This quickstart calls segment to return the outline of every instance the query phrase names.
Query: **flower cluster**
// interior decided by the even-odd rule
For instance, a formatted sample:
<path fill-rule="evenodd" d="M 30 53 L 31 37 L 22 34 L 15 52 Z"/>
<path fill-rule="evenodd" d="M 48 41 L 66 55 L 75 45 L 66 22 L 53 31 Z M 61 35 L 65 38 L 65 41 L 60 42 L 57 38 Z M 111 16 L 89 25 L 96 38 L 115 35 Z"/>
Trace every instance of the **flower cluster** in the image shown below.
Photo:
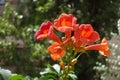
<path fill-rule="evenodd" d="M 95 44 L 96 41 L 100 40 L 100 36 L 99 36 L 98 32 L 97 32 L 93 29 L 92 25 L 88 24 L 77 24 L 77 18 L 75 17 L 71 14 L 66 14 L 64 13 L 60 15 L 58 19 L 55 19 L 53 25 L 52 22 L 48 21 L 49 22 L 43 22 L 40 27 L 38 31 L 35 33 L 34 37 L 39 40 L 42 40 L 44 38 L 48 38 L 55 41 L 52 45 L 49 46 L 47 50 L 48 50 L 49 53 L 50 51 L 50 55 L 53 60 L 58 60 L 64 57 L 67 53 L 66 51 L 71 51 L 71 50 L 77 53 L 84 52 L 88 50 L 97 50 L 103 55 L 108 57 L 109 55 L 109 50 L 108 43 L 106 39 L 107 38 L 103 38 L 101 43 L 99 44 Z M 60 32 L 64 33 L 66 35 L 61 38 L 56 34 L 54 32 L 55 29 Z"/>

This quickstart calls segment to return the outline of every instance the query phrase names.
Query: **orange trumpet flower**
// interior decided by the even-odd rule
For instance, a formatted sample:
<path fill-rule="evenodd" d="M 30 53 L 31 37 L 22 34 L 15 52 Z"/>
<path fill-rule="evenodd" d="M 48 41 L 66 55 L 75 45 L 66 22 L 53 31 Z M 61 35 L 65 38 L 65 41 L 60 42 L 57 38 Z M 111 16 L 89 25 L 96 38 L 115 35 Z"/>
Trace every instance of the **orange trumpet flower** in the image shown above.
<path fill-rule="evenodd" d="M 66 36 L 69 37 L 71 36 L 71 31 L 72 31 L 78 27 L 78 24 L 76 24 L 77 18 L 75 17 L 71 14 L 67 14 L 63 13 L 64 14 L 61 14 L 59 18 L 54 20 L 54 28 L 61 32 L 65 32 Z"/>
<path fill-rule="evenodd" d="M 49 50 L 47 51 L 51 53 L 50 54 L 51 58 L 55 61 L 55 60 L 59 60 L 60 58 L 64 57 L 65 53 L 65 50 L 62 49 L 59 43 L 55 42 L 50 46 L 49 46 L 47 50 Z"/>
<path fill-rule="evenodd" d="M 76 30 L 74 34 L 75 40 L 75 42 L 80 42 L 81 43 L 82 41 L 82 44 L 88 45 L 92 44 L 96 41 L 100 39 L 99 34 L 95 31 L 94 31 L 93 27 L 89 24 L 81 24 L 77 30 Z"/>
<path fill-rule="evenodd" d="M 42 23 L 39 29 L 35 34 L 34 37 L 38 39 L 38 40 L 42 40 L 44 38 L 48 38 L 60 43 L 61 43 L 61 42 L 58 36 L 54 33 L 52 25 L 53 24 L 49 21 L 47 22 Z"/>
<path fill-rule="evenodd" d="M 84 49 L 89 50 L 99 50 L 100 53 L 105 56 L 109 57 L 110 55 L 110 53 L 107 40 L 105 39 L 107 38 L 103 38 L 102 42 L 100 43 L 102 44 L 96 44 L 88 46 Z"/>

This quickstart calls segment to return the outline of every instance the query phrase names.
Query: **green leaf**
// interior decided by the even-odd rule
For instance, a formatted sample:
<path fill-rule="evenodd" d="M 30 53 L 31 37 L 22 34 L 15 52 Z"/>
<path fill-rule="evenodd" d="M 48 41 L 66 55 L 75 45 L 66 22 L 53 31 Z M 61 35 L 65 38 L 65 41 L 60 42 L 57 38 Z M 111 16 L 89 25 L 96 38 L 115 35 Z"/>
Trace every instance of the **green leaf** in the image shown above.
<path fill-rule="evenodd" d="M 52 66 L 49 66 L 49 68 L 45 68 L 44 70 L 40 72 L 41 75 L 50 74 L 55 74 L 55 75 L 60 73 L 60 66 L 57 64 L 56 64 Z"/>
<path fill-rule="evenodd" d="M 9 80 L 25 80 L 25 78 L 21 75 L 14 75 L 10 77 Z"/>
<path fill-rule="evenodd" d="M 30 80 L 33 79 L 29 76 L 26 76 L 25 78 L 26 80 Z"/>
<path fill-rule="evenodd" d="M 11 71 L 6 69 L 1 69 L 0 67 L 0 74 L 1 78 L 0 79 L 3 78 L 5 79 L 3 80 L 8 80 L 8 78 L 12 75 Z"/>
<path fill-rule="evenodd" d="M 36 77 L 32 80 L 38 80 L 40 79 Z"/>
<path fill-rule="evenodd" d="M 46 68 L 45 70 L 40 72 L 41 75 L 47 74 L 47 73 L 51 72 L 50 68 Z"/>
<path fill-rule="evenodd" d="M 53 75 L 46 75 L 44 76 L 43 76 L 39 79 L 42 80 L 57 80 L 55 76 Z"/>
<path fill-rule="evenodd" d="M 77 80 L 77 76 L 74 74 L 68 74 L 73 80 Z"/>
<path fill-rule="evenodd" d="M 39 80 L 48 80 L 48 77 L 43 76 L 39 78 L 41 79 Z"/>
<path fill-rule="evenodd" d="M 53 67 L 55 71 L 59 74 L 60 72 L 60 66 L 57 64 L 55 64 L 51 67 Z"/>

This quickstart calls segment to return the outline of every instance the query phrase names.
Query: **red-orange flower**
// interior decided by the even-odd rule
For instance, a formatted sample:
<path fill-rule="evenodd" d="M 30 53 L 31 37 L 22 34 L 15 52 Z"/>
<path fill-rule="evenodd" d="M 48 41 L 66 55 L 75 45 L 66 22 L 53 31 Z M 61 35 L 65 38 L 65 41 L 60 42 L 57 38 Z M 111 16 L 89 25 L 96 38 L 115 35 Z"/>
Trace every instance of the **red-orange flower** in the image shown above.
<path fill-rule="evenodd" d="M 48 50 L 49 53 L 50 51 L 50 55 L 53 60 L 58 60 L 63 57 L 64 57 L 65 53 L 65 50 L 62 49 L 59 43 L 55 42 L 50 46 L 49 46 L 47 50 Z"/>
<path fill-rule="evenodd" d="M 77 52 L 85 52 L 84 45 L 81 41 L 74 41 L 74 50 Z"/>
<path fill-rule="evenodd" d="M 110 55 L 110 53 L 107 40 L 106 41 L 106 37 L 105 39 L 104 37 L 101 43 L 102 44 L 97 44 L 91 45 L 86 47 L 86 50 L 99 50 L 100 53 L 105 56 L 109 57 Z"/>
<path fill-rule="evenodd" d="M 71 36 L 71 31 L 72 31 L 78 27 L 78 24 L 76 24 L 77 18 L 75 17 L 71 14 L 63 14 L 65 13 L 61 14 L 59 18 L 54 20 L 54 28 L 58 30 L 58 31 L 65 32 L 66 36 Z"/>
<path fill-rule="evenodd" d="M 42 23 L 39 29 L 35 34 L 34 37 L 38 39 L 38 40 L 42 40 L 44 38 L 48 38 L 58 42 L 61 43 L 61 42 L 58 36 L 54 33 L 52 25 L 53 24 L 49 21 L 47 22 Z"/>
<path fill-rule="evenodd" d="M 81 43 L 87 45 L 92 44 L 96 41 L 100 39 L 99 34 L 95 31 L 94 31 L 93 27 L 89 24 L 81 24 L 77 30 L 76 30 L 74 34 L 75 40 L 77 42 L 83 42 Z"/>

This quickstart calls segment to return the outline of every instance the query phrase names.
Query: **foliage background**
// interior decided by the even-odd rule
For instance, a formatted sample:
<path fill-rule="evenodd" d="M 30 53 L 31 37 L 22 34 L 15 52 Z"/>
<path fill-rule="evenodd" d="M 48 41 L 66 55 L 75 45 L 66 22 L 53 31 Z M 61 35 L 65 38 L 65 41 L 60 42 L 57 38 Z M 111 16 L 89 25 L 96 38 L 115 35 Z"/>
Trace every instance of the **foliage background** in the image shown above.
<path fill-rule="evenodd" d="M 117 23 L 120 16 L 120 1 L 118 0 L 22 0 L 20 1 L 19 1 L 17 6 L 18 7 L 14 8 L 13 7 L 9 1 L 5 5 L 5 9 L 3 13 L 0 17 L 0 65 L 2 68 L 9 69 L 14 73 L 22 74 L 22 75 L 26 76 L 28 75 L 32 77 L 40 77 L 40 76 L 39 72 L 49 64 L 53 64 L 57 62 L 52 61 L 50 57 L 48 52 L 46 51 L 47 47 L 51 44 L 51 41 L 44 39 L 44 41 L 39 41 L 34 39 L 34 34 L 37 29 L 38 29 L 40 24 L 45 21 L 49 20 L 53 22 L 54 19 L 58 17 L 61 13 L 71 13 L 76 17 L 78 18 L 78 22 L 79 24 L 86 23 L 92 24 L 95 30 L 99 32 L 101 37 L 103 38 L 104 36 L 108 38 L 109 39 L 114 36 L 112 33 L 118 33 L 115 35 L 119 35 Z M 108 61 L 106 61 L 106 57 L 101 56 L 98 52 L 94 51 L 89 51 L 88 54 L 84 54 L 80 56 L 79 61 L 76 65 L 75 67 L 76 71 L 75 71 L 79 79 L 80 80 L 97 80 L 102 79 L 101 76 L 103 73 L 102 69 L 99 72 L 99 68 L 95 68 L 94 70 L 94 67 L 101 66 L 96 63 L 101 63 L 101 65 L 106 65 L 104 66 L 108 67 Z M 107 72 L 107 74 L 112 74 L 108 72 L 104 70 L 104 72 Z M 113 44 L 114 42 L 110 43 Z M 119 60 L 115 60 L 118 61 L 119 63 Z"/>

